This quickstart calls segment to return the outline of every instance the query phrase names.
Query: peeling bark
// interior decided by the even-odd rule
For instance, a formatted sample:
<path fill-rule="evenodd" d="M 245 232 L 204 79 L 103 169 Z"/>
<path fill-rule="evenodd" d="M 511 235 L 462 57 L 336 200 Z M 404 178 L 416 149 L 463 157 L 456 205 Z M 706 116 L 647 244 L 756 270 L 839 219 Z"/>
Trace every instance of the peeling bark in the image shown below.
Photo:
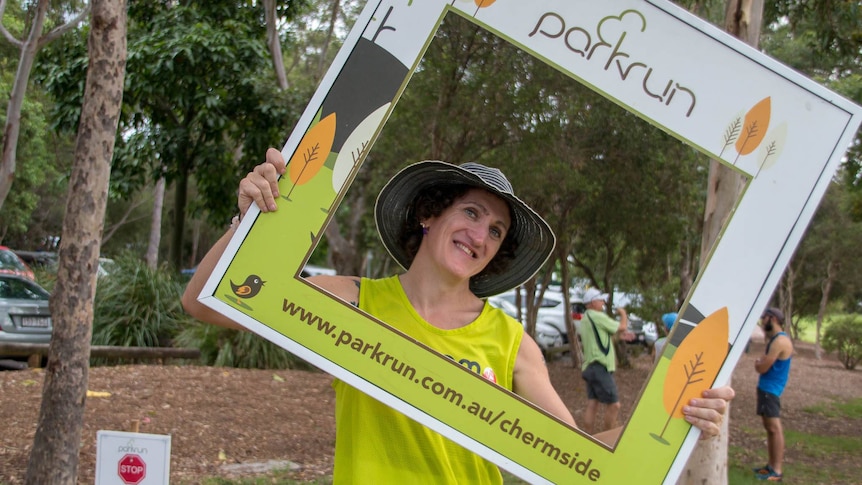
<path fill-rule="evenodd" d="M 96 277 L 107 197 L 109 175 L 122 100 L 126 60 L 126 6 L 124 0 L 95 0 L 92 5 L 91 28 L 88 41 L 89 64 L 62 234 L 57 282 L 51 300 L 51 309 L 54 328 L 45 374 L 39 418 L 25 481 L 29 484 L 75 484 L 76 480 L 88 380 L 89 359 Z"/>

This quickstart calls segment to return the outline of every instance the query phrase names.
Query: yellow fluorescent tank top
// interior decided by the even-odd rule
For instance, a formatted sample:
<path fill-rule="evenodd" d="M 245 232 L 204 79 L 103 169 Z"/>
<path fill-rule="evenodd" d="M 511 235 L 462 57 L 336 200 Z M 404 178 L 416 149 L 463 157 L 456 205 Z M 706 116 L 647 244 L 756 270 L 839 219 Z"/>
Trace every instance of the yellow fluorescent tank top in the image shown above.
<path fill-rule="evenodd" d="M 332 383 L 336 393 L 336 438 L 334 483 L 389 484 L 468 484 L 502 483 L 502 477 L 496 466 L 441 435 L 337 379 Z M 454 330 L 439 329 L 425 321 L 410 304 L 397 276 L 377 280 L 361 279 L 359 307 L 404 333 L 468 367 L 480 377 L 493 375 L 500 386 L 512 390 L 514 362 L 523 336 L 523 328 L 518 322 L 486 303 L 480 315 L 468 325 Z"/>

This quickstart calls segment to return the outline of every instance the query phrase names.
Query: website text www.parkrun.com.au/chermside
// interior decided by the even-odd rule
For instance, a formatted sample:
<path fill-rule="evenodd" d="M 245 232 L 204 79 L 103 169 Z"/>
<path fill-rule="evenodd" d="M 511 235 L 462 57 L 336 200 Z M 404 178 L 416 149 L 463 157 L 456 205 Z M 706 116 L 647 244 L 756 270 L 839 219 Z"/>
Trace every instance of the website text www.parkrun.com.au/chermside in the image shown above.
<path fill-rule="evenodd" d="M 417 375 L 417 369 L 387 353 L 379 342 L 373 343 L 350 332 L 338 329 L 336 325 L 291 301 L 284 299 L 282 310 L 317 331 L 331 337 L 335 347 L 360 354 L 379 364 L 383 368 L 419 385 L 423 390 L 464 410 L 510 438 L 517 440 L 523 444 L 546 455 L 559 464 L 568 468 L 592 481 L 599 481 L 602 472 L 592 466 L 592 458 L 583 459 L 578 452 L 567 452 L 533 433 L 523 429 L 519 419 L 506 416 L 505 410 L 496 412 L 477 402 L 464 402 L 462 393 L 430 377 Z"/>

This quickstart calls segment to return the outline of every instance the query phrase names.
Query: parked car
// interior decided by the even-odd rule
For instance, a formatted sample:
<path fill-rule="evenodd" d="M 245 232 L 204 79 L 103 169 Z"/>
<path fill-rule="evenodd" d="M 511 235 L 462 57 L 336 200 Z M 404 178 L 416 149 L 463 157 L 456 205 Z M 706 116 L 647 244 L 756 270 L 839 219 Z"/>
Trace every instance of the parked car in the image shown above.
<path fill-rule="evenodd" d="M 653 322 L 646 321 L 633 314 L 629 314 L 628 330 L 634 333 L 635 339 L 627 343 L 630 344 L 637 344 L 649 347 L 653 346 L 658 338 L 658 330 L 656 324 Z"/>
<path fill-rule="evenodd" d="M 336 271 L 334 269 L 315 265 L 309 264 L 304 266 L 304 267 L 300 275 L 305 278 L 312 276 L 323 275 L 336 275 Z"/>
<path fill-rule="evenodd" d="M 3 246 L 0 246 L 0 274 L 7 274 L 20 276 L 28 279 L 34 282 L 35 278 L 34 272 L 31 269 L 17 254 L 7 247 Z"/>
<path fill-rule="evenodd" d="M 20 276 L 0 274 L 0 341 L 7 343 L 46 343 L 50 342 L 53 327 L 49 307 L 49 292 L 33 281 Z"/>
<path fill-rule="evenodd" d="M 564 338 L 557 328 L 544 322 L 537 321 L 535 335 L 536 342 L 542 350 L 560 346 L 564 344 Z M 516 320 L 520 320 L 525 327 L 527 326 L 523 321 L 518 319 L 518 311 L 515 305 L 503 297 L 498 295 L 487 298 L 488 303 L 493 306 L 500 309 L 505 313 Z"/>
<path fill-rule="evenodd" d="M 100 257 L 98 262 L 97 271 L 97 276 L 99 277 L 108 276 L 116 267 L 116 262 L 112 259 Z"/>
<path fill-rule="evenodd" d="M 565 312 L 568 311 L 571 314 L 576 330 L 579 324 L 580 315 L 584 310 L 580 299 L 575 296 L 570 296 L 570 308 L 566 310 L 564 306 L 563 295 L 562 293 L 550 290 L 546 290 L 540 303 L 537 314 L 537 329 L 540 324 L 549 326 L 555 328 L 562 338 L 564 343 L 568 342 L 568 332 L 565 321 Z M 513 306 L 517 304 L 514 289 L 496 296 L 514 305 Z M 522 300 L 521 305 L 522 311 L 525 311 L 526 307 L 525 295 L 522 291 L 521 296 Z"/>

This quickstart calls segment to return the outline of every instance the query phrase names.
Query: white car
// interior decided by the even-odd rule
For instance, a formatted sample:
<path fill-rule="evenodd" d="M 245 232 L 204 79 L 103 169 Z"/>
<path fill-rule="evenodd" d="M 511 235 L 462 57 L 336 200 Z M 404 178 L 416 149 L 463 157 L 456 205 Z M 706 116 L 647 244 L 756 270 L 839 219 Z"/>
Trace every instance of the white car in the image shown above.
<path fill-rule="evenodd" d="M 568 333 L 565 321 L 565 312 L 567 311 L 563 303 L 563 293 L 546 290 L 537 312 L 537 334 L 539 328 L 546 326 L 555 329 L 557 334 L 562 338 L 563 343 L 568 343 Z M 579 322 L 576 315 L 579 310 L 580 300 L 572 295 L 570 302 L 572 308 L 568 310 L 573 315 L 573 322 L 576 328 Z M 517 304 L 514 290 L 510 290 L 494 297 L 506 301 L 514 308 Z M 522 311 L 526 311 L 526 304 L 522 302 Z M 521 299 L 525 299 L 522 291 Z"/>
<path fill-rule="evenodd" d="M 561 346 L 565 343 L 563 335 L 555 327 L 543 322 L 537 322 L 535 335 L 535 339 L 537 343 L 542 350 L 546 350 L 550 348 Z M 505 313 L 516 320 L 518 320 L 518 314 L 517 307 L 512 303 L 499 295 L 487 297 L 488 304 L 500 309 Z"/>
<path fill-rule="evenodd" d="M 653 322 L 646 321 L 633 314 L 629 314 L 629 320 L 628 329 L 635 334 L 635 339 L 628 343 L 633 344 L 639 344 L 648 347 L 653 346 L 658 338 L 658 334 L 657 325 Z"/>

